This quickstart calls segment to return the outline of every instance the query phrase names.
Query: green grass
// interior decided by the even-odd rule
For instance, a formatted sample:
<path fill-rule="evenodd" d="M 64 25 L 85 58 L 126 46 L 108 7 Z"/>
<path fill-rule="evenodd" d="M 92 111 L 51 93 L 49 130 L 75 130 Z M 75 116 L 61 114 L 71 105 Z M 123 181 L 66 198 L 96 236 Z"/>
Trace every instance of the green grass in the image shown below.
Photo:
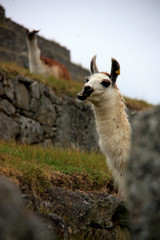
<path fill-rule="evenodd" d="M 155 105 L 145 102 L 147 101 L 141 100 L 133 99 L 126 97 L 124 97 L 126 104 L 128 108 L 136 111 L 143 110 L 151 108 L 155 107 L 153 106 Z"/>
<path fill-rule="evenodd" d="M 77 150 L 69 149 L 56 148 L 50 147 L 44 148 L 40 146 L 33 146 L 19 144 L 12 142 L 8 142 L 2 141 L 0 144 L 0 171 L 6 175 L 10 177 L 15 181 L 22 185 L 22 189 L 27 184 L 39 192 L 43 192 L 43 189 L 53 185 L 67 187 L 72 189 L 91 190 L 97 190 L 106 186 L 107 182 L 110 180 L 110 174 L 108 169 L 106 165 L 104 156 L 99 153 L 91 152 L 90 153 Z"/>
<path fill-rule="evenodd" d="M 75 97 L 77 94 L 82 88 L 83 84 L 82 82 L 78 82 L 71 80 L 59 79 L 55 79 L 55 78 L 51 76 L 49 77 L 45 77 L 39 74 L 35 74 L 28 72 L 30 71 L 26 69 L 21 67 L 14 63 L 6 62 L 0 62 L 0 71 L 4 72 L 8 75 L 12 77 L 14 77 L 18 75 L 22 75 L 26 77 L 31 78 L 37 81 L 39 81 L 50 87 L 60 96 L 67 95 L 73 97 Z"/>

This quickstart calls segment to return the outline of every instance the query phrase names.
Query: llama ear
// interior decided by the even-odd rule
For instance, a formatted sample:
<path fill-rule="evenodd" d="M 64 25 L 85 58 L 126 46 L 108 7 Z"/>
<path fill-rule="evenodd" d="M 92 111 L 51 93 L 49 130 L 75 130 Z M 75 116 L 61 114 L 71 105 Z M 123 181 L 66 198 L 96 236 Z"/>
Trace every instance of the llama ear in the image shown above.
<path fill-rule="evenodd" d="M 120 76 L 120 66 L 117 60 L 113 58 L 112 59 L 112 63 L 110 77 L 112 81 L 112 85 L 114 85 L 118 76 L 119 74 Z"/>
<path fill-rule="evenodd" d="M 34 30 L 33 33 L 36 34 L 41 30 Z"/>
<path fill-rule="evenodd" d="M 97 67 L 96 64 L 96 54 L 92 59 L 90 65 L 91 72 L 92 74 L 97 73 L 99 72 Z"/>

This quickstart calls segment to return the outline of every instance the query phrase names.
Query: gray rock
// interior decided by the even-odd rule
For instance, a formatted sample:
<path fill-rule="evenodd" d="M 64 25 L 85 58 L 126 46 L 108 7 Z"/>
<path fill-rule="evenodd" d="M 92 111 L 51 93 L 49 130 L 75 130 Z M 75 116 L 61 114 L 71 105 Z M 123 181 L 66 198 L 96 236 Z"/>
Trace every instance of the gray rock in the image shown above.
<path fill-rule="evenodd" d="M 43 125 L 43 128 L 45 133 L 44 137 L 45 135 L 45 138 L 53 138 L 51 137 L 55 136 L 57 128 L 56 127 L 52 127 L 45 125 Z"/>
<path fill-rule="evenodd" d="M 55 122 L 56 116 L 56 114 L 54 106 L 51 102 L 50 99 L 43 95 L 40 100 L 40 104 L 38 109 L 37 110 L 36 117 L 39 122 L 45 125 L 53 126 Z"/>
<path fill-rule="evenodd" d="M 29 112 L 36 113 L 40 105 L 40 100 L 35 98 L 32 98 L 30 104 L 30 109 L 31 111 Z M 35 114 L 31 114 L 33 115 L 33 119 L 34 118 L 37 116 Z"/>
<path fill-rule="evenodd" d="M 4 95 L 10 100 L 13 102 L 14 100 L 15 84 L 15 80 L 11 79 L 8 79 L 7 84 L 8 85 L 4 85 L 4 89 L 3 92 L 4 90 Z"/>
<path fill-rule="evenodd" d="M 29 86 L 32 82 L 33 84 L 34 80 L 30 78 L 20 75 L 19 74 L 16 78 L 16 81 L 20 81 L 18 82 L 25 84 L 23 85 Z"/>
<path fill-rule="evenodd" d="M 40 87 L 39 82 L 36 82 L 36 81 L 32 83 L 30 87 L 31 91 L 31 96 L 36 99 L 39 99 L 40 97 Z"/>
<path fill-rule="evenodd" d="M 28 91 L 24 84 L 20 83 L 19 82 L 16 86 L 15 92 L 16 98 L 16 103 L 17 107 L 27 110 L 29 110 L 30 106 L 30 96 Z"/>
<path fill-rule="evenodd" d="M 128 224 L 129 216 L 128 210 L 125 203 L 119 199 L 113 196 L 104 193 L 88 192 L 83 192 L 73 191 L 58 187 L 54 187 L 49 189 L 46 189 L 45 193 L 49 200 L 49 202 L 43 201 L 39 199 L 32 197 L 28 197 L 26 203 L 26 207 L 29 206 L 29 208 L 34 209 L 41 215 L 45 216 L 51 223 L 54 229 L 56 229 L 59 239 L 96 239 L 100 240 L 104 239 L 115 240 L 123 239 L 124 240 L 128 240 L 129 238 Z"/>
<path fill-rule="evenodd" d="M 16 138 L 16 137 L 19 133 L 19 128 L 17 119 L 12 117 L 12 118 L 8 116 L 2 112 L 0 112 L 0 139 L 11 140 L 15 138 Z"/>
<path fill-rule="evenodd" d="M 160 210 L 159 206 L 160 202 L 160 193 L 159 189 L 160 185 L 160 145 L 159 147 L 160 139 L 160 106 L 149 111 L 144 112 L 137 114 L 136 118 L 133 122 L 133 135 L 132 146 L 128 169 L 128 187 L 129 203 L 131 214 L 131 219 L 132 239 L 149 240 L 158 240 L 160 235 Z"/>
<path fill-rule="evenodd" d="M 54 91 L 50 88 L 49 91 L 49 95 L 52 103 L 57 104 L 62 104 L 62 102 L 63 102 L 61 98 L 56 95 Z"/>
<path fill-rule="evenodd" d="M 89 105 L 83 104 L 83 108 L 81 110 L 75 105 L 73 100 L 70 102 L 65 100 L 62 106 L 61 113 L 60 113 L 56 123 L 57 127 L 57 129 L 55 141 L 58 145 L 67 146 L 71 145 L 75 147 L 79 147 L 83 149 L 92 150 L 90 149 L 97 150 L 98 148 L 98 135 L 96 129 L 94 115 Z"/>
<path fill-rule="evenodd" d="M 2 111 L 8 115 L 13 115 L 15 113 L 15 109 L 13 105 L 8 101 L 4 99 L 5 100 L 1 100 L 0 103 L 0 111 Z"/>
<path fill-rule="evenodd" d="M 43 138 L 44 131 L 40 123 L 36 122 L 36 121 L 26 117 L 22 116 L 20 116 L 19 121 L 20 131 L 19 136 L 19 140 L 23 143 L 31 144 L 36 143 L 42 142 Z"/>

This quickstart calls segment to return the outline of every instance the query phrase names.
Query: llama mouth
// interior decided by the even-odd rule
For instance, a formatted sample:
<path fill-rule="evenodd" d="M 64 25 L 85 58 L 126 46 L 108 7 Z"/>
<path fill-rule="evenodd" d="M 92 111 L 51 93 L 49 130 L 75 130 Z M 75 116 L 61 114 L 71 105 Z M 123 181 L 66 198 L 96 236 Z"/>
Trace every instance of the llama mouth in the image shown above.
<path fill-rule="evenodd" d="M 93 92 L 94 90 L 93 89 L 89 87 L 85 87 L 83 91 L 79 93 L 78 94 L 77 96 L 79 100 L 83 101 L 87 99 Z"/>
<path fill-rule="evenodd" d="M 82 101 L 86 99 L 87 97 L 81 92 L 77 94 L 77 98 Z"/>

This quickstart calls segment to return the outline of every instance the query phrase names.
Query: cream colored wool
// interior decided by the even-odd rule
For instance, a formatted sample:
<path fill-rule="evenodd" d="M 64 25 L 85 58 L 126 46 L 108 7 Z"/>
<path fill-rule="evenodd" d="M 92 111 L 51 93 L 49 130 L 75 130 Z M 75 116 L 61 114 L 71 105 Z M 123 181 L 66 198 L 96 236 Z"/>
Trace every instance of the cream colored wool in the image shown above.
<path fill-rule="evenodd" d="M 99 145 L 102 151 L 105 155 L 107 164 L 109 168 L 112 172 L 114 179 L 117 184 L 119 188 L 119 192 L 120 196 L 125 197 L 126 195 L 126 187 L 125 183 L 126 173 L 126 169 L 127 161 L 129 156 L 131 139 L 131 131 L 130 126 L 125 109 L 124 100 L 119 90 L 108 74 L 96 72 L 87 79 L 87 83 L 85 83 L 82 91 L 79 95 L 79 99 L 85 95 L 88 87 L 93 92 L 86 97 L 87 100 L 92 103 L 93 110 L 95 114 L 97 130 L 99 137 Z M 105 87 L 102 85 L 105 81 L 109 86 Z"/>

